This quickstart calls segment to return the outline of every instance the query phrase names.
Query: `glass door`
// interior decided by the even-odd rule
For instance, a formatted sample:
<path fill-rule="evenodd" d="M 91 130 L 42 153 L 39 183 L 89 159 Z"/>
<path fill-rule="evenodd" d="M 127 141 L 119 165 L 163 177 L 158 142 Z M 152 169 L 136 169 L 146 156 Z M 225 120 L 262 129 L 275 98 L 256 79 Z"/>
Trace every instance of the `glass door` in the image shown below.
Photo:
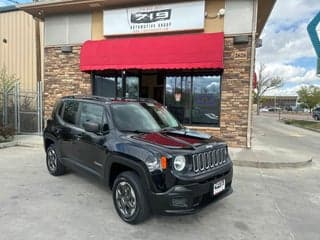
<path fill-rule="evenodd" d="M 139 77 L 135 76 L 126 76 L 125 80 L 126 84 L 125 91 L 125 98 L 134 99 L 138 98 L 139 96 Z"/>
<path fill-rule="evenodd" d="M 187 124 L 191 123 L 191 117 L 192 119 L 191 113 L 192 97 L 191 93 L 192 85 L 192 76 L 172 76 L 166 78 L 166 92 L 165 103 L 168 109 L 181 123 L 185 123 Z"/>

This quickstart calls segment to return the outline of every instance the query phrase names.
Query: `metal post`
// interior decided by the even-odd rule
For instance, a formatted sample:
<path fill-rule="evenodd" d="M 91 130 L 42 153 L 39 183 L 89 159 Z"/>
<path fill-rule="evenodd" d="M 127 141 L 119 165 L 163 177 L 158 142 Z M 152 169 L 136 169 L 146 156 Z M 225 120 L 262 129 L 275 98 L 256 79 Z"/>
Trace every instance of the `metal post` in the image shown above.
<path fill-rule="evenodd" d="M 2 124 L 4 127 L 5 123 L 5 92 L 2 92 L 2 99 L 3 97 L 2 102 Z"/>
<path fill-rule="evenodd" d="M 21 132 L 21 128 L 20 113 L 20 81 L 19 83 L 18 81 L 16 90 L 17 92 L 17 103 L 16 101 L 17 107 L 17 133 L 20 134 Z"/>
<path fill-rule="evenodd" d="M 40 114 L 39 118 L 40 120 L 40 135 L 42 135 L 43 131 L 43 103 L 42 88 L 42 81 L 39 81 L 39 94 L 40 106 L 39 104 L 40 108 L 39 110 Z"/>
<path fill-rule="evenodd" d="M 255 50 L 256 42 L 257 23 L 258 9 L 258 0 L 253 0 L 254 8 L 253 6 L 252 24 L 252 28 L 251 49 L 251 59 L 250 66 L 249 87 L 249 96 L 248 113 L 247 122 L 248 120 L 247 127 L 247 148 L 251 148 L 252 128 L 252 100 L 253 90 L 254 70 L 255 58 L 256 48 Z"/>
<path fill-rule="evenodd" d="M 18 124 L 18 113 L 19 115 L 18 110 L 18 97 L 19 99 L 18 93 L 18 89 L 17 91 L 18 86 L 18 82 L 16 82 L 15 85 L 14 92 L 13 97 L 14 95 L 14 127 L 17 132 Z"/>
<path fill-rule="evenodd" d="M 40 126 L 40 88 L 39 84 L 40 85 L 38 81 L 37 83 L 37 94 L 36 92 L 37 96 L 36 94 L 37 98 L 36 97 L 37 101 L 37 132 L 40 136 L 41 127 Z"/>
<path fill-rule="evenodd" d="M 3 125 L 6 127 L 8 123 L 8 118 L 7 114 L 8 116 L 7 109 L 7 102 L 8 94 L 6 88 L 4 91 L 4 110 L 3 115 L 4 113 L 4 118 Z"/>

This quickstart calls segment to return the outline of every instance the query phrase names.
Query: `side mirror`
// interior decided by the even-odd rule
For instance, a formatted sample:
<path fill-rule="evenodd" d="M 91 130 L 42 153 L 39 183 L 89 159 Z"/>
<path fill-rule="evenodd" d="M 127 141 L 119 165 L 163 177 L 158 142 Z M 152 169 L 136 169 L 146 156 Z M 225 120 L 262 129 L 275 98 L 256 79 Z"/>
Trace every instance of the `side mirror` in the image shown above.
<path fill-rule="evenodd" d="M 110 128 L 109 130 L 109 126 L 107 123 L 103 125 L 102 129 L 102 133 L 104 133 L 104 134 L 109 132 Z"/>
<path fill-rule="evenodd" d="M 96 133 L 100 132 L 100 125 L 99 123 L 87 121 L 88 122 L 83 123 L 83 125 L 84 129 L 88 132 Z"/>

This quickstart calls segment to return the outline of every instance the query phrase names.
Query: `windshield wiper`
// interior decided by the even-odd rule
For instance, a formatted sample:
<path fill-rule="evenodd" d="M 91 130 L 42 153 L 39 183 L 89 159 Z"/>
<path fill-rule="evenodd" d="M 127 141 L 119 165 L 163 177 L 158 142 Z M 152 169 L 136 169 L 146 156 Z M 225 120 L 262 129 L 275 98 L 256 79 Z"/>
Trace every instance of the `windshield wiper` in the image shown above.
<path fill-rule="evenodd" d="M 177 127 L 165 127 L 161 129 L 160 132 L 167 132 L 176 131 L 181 129 L 183 128 Z"/>
<path fill-rule="evenodd" d="M 149 131 L 135 130 L 131 130 L 127 129 L 129 130 L 126 129 L 125 130 L 121 130 L 119 131 L 126 132 L 135 133 L 139 134 L 146 133 L 151 133 Z"/>

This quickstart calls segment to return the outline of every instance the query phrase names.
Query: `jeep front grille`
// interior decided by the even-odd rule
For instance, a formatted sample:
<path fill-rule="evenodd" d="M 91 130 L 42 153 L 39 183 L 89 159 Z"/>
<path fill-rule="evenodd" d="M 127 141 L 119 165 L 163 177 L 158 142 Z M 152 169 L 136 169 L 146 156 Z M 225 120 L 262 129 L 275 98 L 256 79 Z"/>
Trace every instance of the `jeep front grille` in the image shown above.
<path fill-rule="evenodd" d="M 226 146 L 225 148 L 221 148 L 205 152 L 194 154 L 192 155 L 193 171 L 196 173 L 204 172 L 210 170 L 214 169 L 226 163 L 228 154 Z"/>

